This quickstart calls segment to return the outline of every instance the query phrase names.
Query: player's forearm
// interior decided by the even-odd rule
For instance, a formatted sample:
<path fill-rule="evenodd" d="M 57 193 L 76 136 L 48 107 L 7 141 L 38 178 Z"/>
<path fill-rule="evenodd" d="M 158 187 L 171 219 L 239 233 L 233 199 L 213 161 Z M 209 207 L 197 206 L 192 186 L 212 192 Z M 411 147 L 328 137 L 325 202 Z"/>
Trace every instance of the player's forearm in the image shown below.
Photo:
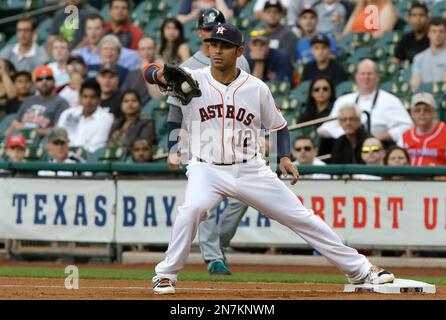
<path fill-rule="evenodd" d="M 290 155 L 291 145 L 289 132 L 287 126 L 285 126 L 285 127 L 277 131 L 277 154 L 279 159 L 283 158 L 284 157 L 288 157 L 289 159 Z"/>
<path fill-rule="evenodd" d="M 143 74 L 143 76 L 146 82 L 150 84 L 155 84 L 163 87 L 167 85 L 167 83 L 164 77 L 164 72 L 162 67 L 154 63 L 151 63 L 144 67 Z"/>

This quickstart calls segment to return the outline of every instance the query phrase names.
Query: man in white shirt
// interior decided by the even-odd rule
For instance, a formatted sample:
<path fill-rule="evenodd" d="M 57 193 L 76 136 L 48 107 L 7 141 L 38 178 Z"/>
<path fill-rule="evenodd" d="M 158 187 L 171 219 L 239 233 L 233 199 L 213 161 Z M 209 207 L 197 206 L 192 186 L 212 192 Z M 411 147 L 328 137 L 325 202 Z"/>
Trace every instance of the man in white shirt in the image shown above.
<path fill-rule="evenodd" d="M 80 105 L 82 106 L 66 109 L 61 115 L 58 122 L 58 126 L 67 129 L 70 142 L 70 146 L 79 146 L 84 148 L 87 152 L 92 153 L 106 145 L 108 137 L 113 121 L 113 115 L 103 109 L 99 106 L 100 102 L 101 90 L 99 84 L 93 79 L 84 82 L 81 87 L 80 92 Z"/>
<path fill-rule="evenodd" d="M 315 145 L 313 139 L 308 136 L 300 136 L 295 139 L 293 143 L 292 156 L 296 159 L 293 163 L 296 165 L 326 165 L 326 163 L 317 158 L 318 149 Z M 313 179 L 331 179 L 331 176 L 327 174 L 315 173 L 313 174 L 301 175 L 300 178 Z"/>
<path fill-rule="evenodd" d="M 346 104 L 356 104 L 362 109 L 363 113 L 362 121 L 371 133 L 375 137 L 384 142 L 394 142 L 398 141 L 401 135 L 413 125 L 412 119 L 399 98 L 383 90 L 379 89 L 379 75 L 375 63 L 369 59 L 364 59 L 359 63 L 355 78 L 357 87 L 357 91 L 339 97 L 335 102 L 332 110 L 330 116 L 337 117 L 340 107 Z M 329 121 L 320 126 L 317 130 L 318 134 L 324 138 L 338 138 L 344 134 L 343 130 L 340 126 L 338 121 Z M 370 118 L 371 128 L 368 128 L 367 114 L 368 113 Z"/>

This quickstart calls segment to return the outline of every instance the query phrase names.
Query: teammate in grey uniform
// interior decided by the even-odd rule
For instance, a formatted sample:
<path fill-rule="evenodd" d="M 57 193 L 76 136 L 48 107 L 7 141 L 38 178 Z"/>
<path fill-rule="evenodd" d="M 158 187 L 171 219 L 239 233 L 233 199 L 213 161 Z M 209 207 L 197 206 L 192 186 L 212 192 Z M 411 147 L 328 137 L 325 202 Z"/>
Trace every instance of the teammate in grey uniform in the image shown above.
<path fill-rule="evenodd" d="M 230 241 L 235 234 L 239 222 L 249 207 L 237 200 L 229 198 L 229 202 L 217 224 L 216 222 L 217 210 L 215 209 L 209 211 L 208 216 L 199 226 L 199 243 L 203 258 L 208 267 L 209 274 L 229 275 L 230 271 L 225 261 L 225 257 L 222 248 L 227 247 Z M 197 31 L 199 37 L 203 40 L 211 36 L 213 26 L 219 23 L 225 23 L 225 17 L 219 10 L 212 8 L 203 12 L 198 20 Z M 209 43 L 202 41 L 200 50 L 187 60 L 180 66 L 187 67 L 191 69 L 200 69 L 211 65 L 211 61 L 209 57 Z M 180 106 L 173 104 L 175 100 L 169 97 L 167 101 L 170 105 L 168 117 L 168 124 L 180 128 L 183 116 Z M 246 58 L 243 55 L 236 61 L 238 67 L 250 74 L 250 68 Z M 170 170 L 179 170 L 179 164 L 168 163 Z"/>

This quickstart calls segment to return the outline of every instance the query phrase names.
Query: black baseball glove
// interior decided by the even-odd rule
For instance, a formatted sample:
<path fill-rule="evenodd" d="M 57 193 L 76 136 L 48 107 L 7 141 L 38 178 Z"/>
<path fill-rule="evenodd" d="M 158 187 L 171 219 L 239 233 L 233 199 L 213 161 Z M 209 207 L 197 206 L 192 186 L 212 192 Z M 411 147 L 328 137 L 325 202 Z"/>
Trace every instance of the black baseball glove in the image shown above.
<path fill-rule="evenodd" d="M 201 96 L 201 91 L 199 87 L 198 82 L 192 78 L 192 76 L 179 66 L 165 63 L 164 68 L 164 77 L 167 83 L 167 87 L 166 90 L 168 94 L 180 100 L 183 105 L 187 105 L 192 99 L 192 98 Z"/>

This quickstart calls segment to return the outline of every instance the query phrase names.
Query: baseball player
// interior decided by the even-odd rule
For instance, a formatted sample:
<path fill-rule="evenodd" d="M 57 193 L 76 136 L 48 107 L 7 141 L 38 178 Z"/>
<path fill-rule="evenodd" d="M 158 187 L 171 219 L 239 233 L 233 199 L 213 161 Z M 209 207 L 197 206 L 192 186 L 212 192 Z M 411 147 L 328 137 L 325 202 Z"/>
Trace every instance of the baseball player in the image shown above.
<path fill-rule="evenodd" d="M 209 211 L 207 217 L 199 226 L 199 245 L 202 253 L 203 259 L 208 266 L 209 273 L 217 275 L 230 275 L 230 271 L 225 258 L 222 248 L 228 246 L 237 229 L 239 222 L 248 208 L 248 206 L 235 199 L 229 198 L 227 207 L 221 216 L 218 225 L 216 222 L 217 211 L 215 208 Z M 206 9 L 199 17 L 197 24 L 197 31 L 198 35 L 202 40 L 202 44 L 199 51 L 181 65 L 183 67 L 187 67 L 191 69 L 200 69 L 210 66 L 211 62 L 209 55 L 209 44 L 203 40 L 209 38 L 213 27 L 219 23 L 225 23 L 225 18 L 222 12 L 214 8 Z M 176 105 L 176 100 L 170 97 L 166 100 L 170 105 L 168 119 L 168 125 L 172 130 L 180 128 L 183 117 L 180 106 Z M 236 63 L 239 68 L 250 74 L 249 64 L 243 55 L 238 57 Z M 178 159 L 171 161 L 172 157 L 170 157 L 168 163 L 170 170 L 179 170 Z M 168 150 L 173 146 L 170 143 Z"/>
<path fill-rule="evenodd" d="M 226 23 L 214 26 L 210 38 L 204 40 L 210 43 L 211 66 L 197 70 L 185 69 L 197 82 L 201 91 L 201 96 L 193 98 L 188 104 L 182 105 L 183 121 L 189 133 L 190 159 L 186 174 L 188 178 L 184 202 L 178 209 L 165 259 L 156 266 L 153 280 L 153 290 L 155 294 L 174 294 L 178 274 L 184 265 L 190 251 L 191 243 L 196 235 L 198 225 L 205 217 L 208 210 L 213 208 L 227 196 L 235 198 L 265 213 L 271 218 L 288 227 L 304 239 L 344 273 L 352 283 L 368 283 L 381 284 L 392 282 L 395 278 L 393 274 L 383 269 L 372 265 L 365 256 L 361 255 L 354 249 L 344 245 L 341 240 L 327 224 L 310 210 L 304 207 L 296 196 L 265 163 L 258 151 L 258 140 L 262 126 L 271 132 L 277 132 L 277 151 L 280 161 L 279 166 L 284 176 L 291 172 L 293 185 L 298 181 L 298 171 L 290 159 L 290 140 L 286 121 L 276 107 L 272 94 L 265 83 L 236 67 L 236 58 L 241 56 L 244 50 L 242 33 L 233 25 Z M 144 69 L 144 76 L 147 82 L 165 88 L 167 84 L 163 68 L 154 64 L 149 64 Z"/>

